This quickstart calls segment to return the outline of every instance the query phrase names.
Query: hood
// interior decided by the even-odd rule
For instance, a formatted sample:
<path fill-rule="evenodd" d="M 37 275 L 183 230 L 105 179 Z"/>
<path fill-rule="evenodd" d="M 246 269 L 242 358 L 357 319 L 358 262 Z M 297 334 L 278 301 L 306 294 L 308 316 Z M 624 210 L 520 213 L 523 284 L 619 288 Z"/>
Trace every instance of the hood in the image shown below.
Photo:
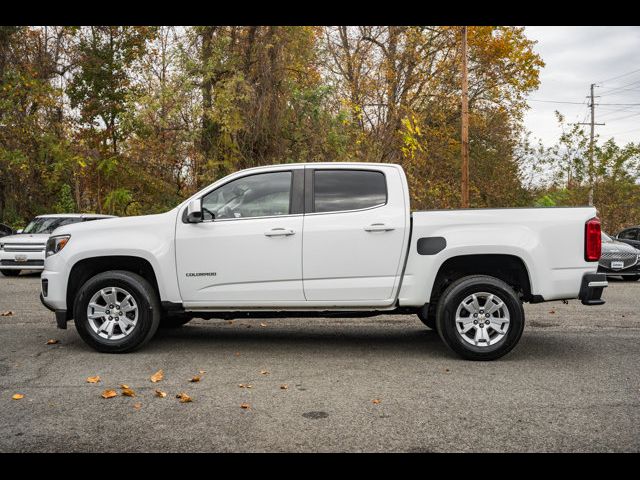
<path fill-rule="evenodd" d="M 36 244 L 41 245 L 46 244 L 50 234 L 47 233 L 43 234 L 19 234 L 2 237 L 0 239 L 0 243 L 5 244 Z"/>
<path fill-rule="evenodd" d="M 612 242 L 602 242 L 602 252 L 608 252 L 633 253 L 640 254 L 640 250 L 637 249 L 630 245 L 626 243 L 615 240 L 610 241 Z"/>
<path fill-rule="evenodd" d="M 59 235 L 68 234 L 73 236 L 75 234 L 81 234 L 85 232 L 104 232 L 106 233 L 116 231 L 124 233 L 128 233 L 139 227 L 146 227 L 156 225 L 165 224 L 173 211 L 160 214 L 137 216 L 108 218 L 86 222 L 76 223 L 62 226 L 53 231 L 52 235 Z"/>

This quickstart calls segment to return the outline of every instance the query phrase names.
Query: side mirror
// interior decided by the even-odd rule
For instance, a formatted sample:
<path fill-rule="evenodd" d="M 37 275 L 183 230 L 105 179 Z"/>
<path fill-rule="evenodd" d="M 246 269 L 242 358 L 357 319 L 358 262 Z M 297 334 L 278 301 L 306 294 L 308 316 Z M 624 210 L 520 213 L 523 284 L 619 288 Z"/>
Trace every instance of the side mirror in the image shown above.
<path fill-rule="evenodd" d="M 16 234 L 21 234 L 23 231 L 23 229 L 18 229 L 17 231 L 16 229 Z"/>
<path fill-rule="evenodd" d="M 187 209 L 187 223 L 199 223 L 203 221 L 203 215 L 201 201 L 199 197 L 198 199 L 194 199 L 189 202 Z"/>

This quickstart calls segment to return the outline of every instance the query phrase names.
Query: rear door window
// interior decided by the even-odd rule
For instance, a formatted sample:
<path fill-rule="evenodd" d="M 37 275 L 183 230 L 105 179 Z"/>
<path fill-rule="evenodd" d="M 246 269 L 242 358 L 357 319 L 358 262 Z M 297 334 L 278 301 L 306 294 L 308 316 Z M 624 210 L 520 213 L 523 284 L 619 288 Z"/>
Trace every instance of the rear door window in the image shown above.
<path fill-rule="evenodd" d="M 387 198 L 387 189 L 384 173 L 378 171 L 358 170 L 315 170 L 314 175 L 314 200 L 313 204 L 314 212 L 333 212 L 355 210 L 373 207 L 386 204 Z"/>

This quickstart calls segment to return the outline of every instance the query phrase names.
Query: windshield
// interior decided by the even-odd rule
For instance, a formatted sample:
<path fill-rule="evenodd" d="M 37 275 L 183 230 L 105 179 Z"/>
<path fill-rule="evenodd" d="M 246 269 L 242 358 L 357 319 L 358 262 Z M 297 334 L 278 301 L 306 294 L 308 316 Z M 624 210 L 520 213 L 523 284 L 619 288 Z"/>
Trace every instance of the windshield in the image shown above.
<path fill-rule="evenodd" d="M 75 217 L 37 217 L 29 223 L 22 233 L 29 234 L 45 234 L 53 232 L 57 228 L 64 225 L 80 222 L 83 218 Z"/>
<path fill-rule="evenodd" d="M 612 242 L 612 240 L 606 233 L 602 232 L 601 231 L 602 241 L 603 242 L 607 243 Z"/>

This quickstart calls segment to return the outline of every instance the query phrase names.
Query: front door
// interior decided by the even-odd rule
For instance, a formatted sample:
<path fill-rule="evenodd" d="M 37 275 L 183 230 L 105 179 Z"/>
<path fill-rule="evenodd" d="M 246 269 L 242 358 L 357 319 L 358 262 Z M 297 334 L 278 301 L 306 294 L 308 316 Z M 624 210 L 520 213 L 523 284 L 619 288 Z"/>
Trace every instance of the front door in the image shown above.
<path fill-rule="evenodd" d="M 380 305 L 391 301 L 401 273 L 402 255 L 405 238 L 408 206 L 405 202 L 401 180 L 397 169 L 392 168 L 348 169 L 317 168 L 307 167 L 305 189 L 307 201 L 304 225 L 303 256 L 304 290 L 307 301 L 338 305 Z"/>
<path fill-rule="evenodd" d="M 177 222 L 176 237 L 177 272 L 182 299 L 187 305 L 204 307 L 285 305 L 289 302 L 304 301 L 302 282 L 302 233 L 303 219 L 302 212 L 295 213 L 292 200 L 294 170 L 284 170 L 275 172 L 252 174 L 235 179 L 206 194 L 202 199 L 204 221 L 200 223 L 185 223 L 180 217 Z"/>

